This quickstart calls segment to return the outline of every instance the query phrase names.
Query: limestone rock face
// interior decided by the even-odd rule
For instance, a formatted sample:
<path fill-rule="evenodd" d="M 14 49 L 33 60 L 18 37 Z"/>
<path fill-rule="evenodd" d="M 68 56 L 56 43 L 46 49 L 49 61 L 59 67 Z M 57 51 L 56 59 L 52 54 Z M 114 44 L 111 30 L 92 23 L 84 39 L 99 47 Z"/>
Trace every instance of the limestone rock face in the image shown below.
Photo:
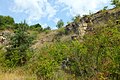
<path fill-rule="evenodd" d="M 6 30 L 1 32 L 0 33 L 0 46 L 7 46 L 7 45 L 9 42 L 10 37 L 12 34 L 10 31 Z"/>
<path fill-rule="evenodd" d="M 2 36 L 0 36 L 0 43 L 3 44 L 5 42 L 6 38 Z"/>
<path fill-rule="evenodd" d="M 119 22 L 120 16 L 120 8 L 118 9 L 112 9 L 104 11 L 102 11 L 102 10 L 95 13 L 96 14 L 87 15 L 83 16 L 80 20 L 80 21 L 77 22 L 79 23 L 72 22 L 67 25 L 66 25 L 65 29 L 67 34 L 74 34 L 72 33 L 79 35 L 81 37 L 83 37 L 84 36 L 86 32 L 93 31 L 95 26 L 101 26 L 106 24 L 106 22 L 107 24 L 109 20 L 116 20 L 116 24 L 120 24 L 120 20 Z"/>

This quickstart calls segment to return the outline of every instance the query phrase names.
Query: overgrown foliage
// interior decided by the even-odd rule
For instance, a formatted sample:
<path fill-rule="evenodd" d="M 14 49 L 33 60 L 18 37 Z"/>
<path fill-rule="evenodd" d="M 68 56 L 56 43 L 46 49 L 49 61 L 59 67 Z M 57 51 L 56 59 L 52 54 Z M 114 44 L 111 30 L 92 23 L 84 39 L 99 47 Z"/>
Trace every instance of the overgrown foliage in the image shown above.
<path fill-rule="evenodd" d="M 111 4 L 115 6 L 116 7 L 120 7 L 120 0 L 111 0 Z"/>
<path fill-rule="evenodd" d="M 14 31 L 14 35 L 12 36 L 11 36 L 9 45 L 7 46 L 10 46 L 5 49 L 7 50 L 4 55 L 5 59 L 5 64 L 10 67 L 20 66 L 26 63 L 29 58 L 30 53 L 29 49 L 30 50 L 29 48 L 32 42 L 33 38 L 31 37 L 30 36 L 28 32 L 27 34 L 27 28 L 25 24 L 26 23 L 20 23 L 18 28 Z"/>
<path fill-rule="evenodd" d="M 38 23 L 38 24 L 31 25 L 29 28 L 32 30 L 38 31 L 39 33 L 43 31 L 43 30 L 42 26 Z"/>
<path fill-rule="evenodd" d="M 119 80 L 120 78 L 120 35 L 119 24 L 117 25 L 113 22 L 112 21 L 107 23 L 109 24 L 105 26 L 99 26 L 95 28 L 95 29 L 84 36 L 83 41 L 83 42 L 76 41 L 62 42 L 56 42 L 43 48 L 39 51 L 38 50 L 39 55 L 37 59 L 36 60 L 38 61 L 30 62 L 35 65 L 31 65 L 33 71 L 37 71 L 34 73 L 36 73 L 39 79 L 50 80 L 59 80 L 60 76 L 60 74 L 63 74 L 67 76 L 68 73 L 70 75 L 72 75 L 67 78 L 65 76 L 64 79 L 74 79 L 81 80 L 79 79 L 86 80 L 105 80 L 103 79 L 110 80 Z M 61 73 L 59 73 L 59 71 L 64 71 Z M 57 79 L 56 76 L 58 77 Z M 39 64 L 39 68 L 38 66 Z M 63 73 L 67 73 L 65 74 Z"/>
<path fill-rule="evenodd" d="M 4 16 L 0 15 L 0 29 L 3 29 L 12 28 L 12 26 L 14 23 L 14 19 L 12 17 L 8 16 Z"/>

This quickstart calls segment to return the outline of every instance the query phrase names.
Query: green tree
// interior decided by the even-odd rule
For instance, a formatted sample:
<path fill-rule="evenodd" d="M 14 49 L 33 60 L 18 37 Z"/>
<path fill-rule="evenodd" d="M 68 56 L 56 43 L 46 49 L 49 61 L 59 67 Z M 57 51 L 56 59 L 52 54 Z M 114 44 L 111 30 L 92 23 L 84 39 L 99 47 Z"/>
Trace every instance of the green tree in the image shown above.
<path fill-rule="evenodd" d="M 43 30 L 42 26 L 38 23 L 33 25 L 32 26 L 31 24 L 30 29 L 35 30 L 37 30 L 39 32 L 43 31 Z"/>
<path fill-rule="evenodd" d="M 14 19 L 12 17 L 8 16 L 4 16 L 4 20 L 3 20 L 5 24 L 13 25 L 14 23 Z"/>
<path fill-rule="evenodd" d="M 120 7 L 120 0 L 111 0 L 111 5 L 114 5 L 116 7 Z"/>
<path fill-rule="evenodd" d="M 8 16 L 4 16 L 0 15 L 0 29 L 4 29 L 9 27 L 10 25 L 10 27 L 14 25 L 14 19 L 12 17 Z"/>
<path fill-rule="evenodd" d="M 0 26 L 4 24 L 3 21 L 3 16 L 0 15 Z"/>
<path fill-rule="evenodd" d="M 41 25 L 38 23 L 32 26 L 33 27 L 37 28 L 40 27 L 41 29 Z"/>
<path fill-rule="evenodd" d="M 7 66 L 12 67 L 16 66 L 20 66 L 26 63 L 28 58 L 29 53 L 28 55 L 29 48 L 31 44 L 33 39 L 29 34 L 28 32 L 27 34 L 27 28 L 26 27 L 28 26 L 24 25 L 27 23 L 20 23 L 18 28 L 13 32 L 16 33 L 12 36 L 10 40 L 11 40 L 9 46 L 11 46 L 5 49 L 7 50 L 5 54 L 5 59 Z"/>
<path fill-rule="evenodd" d="M 51 30 L 50 26 L 47 26 L 49 27 L 44 28 L 44 30 Z"/>
<path fill-rule="evenodd" d="M 64 22 L 61 20 L 60 19 L 57 23 L 56 27 L 59 28 L 63 27 L 64 26 Z"/>
<path fill-rule="evenodd" d="M 108 6 L 105 6 L 103 9 L 104 10 L 102 11 L 107 10 Z"/>
<path fill-rule="evenodd" d="M 0 14 L 0 25 L 5 25 L 5 24 L 9 25 L 13 25 L 14 23 L 14 19 L 12 17 L 8 16 L 1 16 Z"/>

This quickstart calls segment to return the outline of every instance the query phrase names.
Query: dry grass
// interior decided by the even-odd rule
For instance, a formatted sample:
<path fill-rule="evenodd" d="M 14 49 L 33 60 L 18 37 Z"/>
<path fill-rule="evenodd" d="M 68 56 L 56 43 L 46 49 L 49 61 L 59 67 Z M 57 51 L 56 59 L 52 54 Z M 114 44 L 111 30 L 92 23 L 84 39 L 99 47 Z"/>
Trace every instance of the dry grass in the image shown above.
<path fill-rule="evenodd" d="M 36 75 L 32 74 L 28 74 L 23 70 L 21 70 L 17 69 L 17 70 L 10 72 L 4 72 L 0 71 L 0 80 L 37 80 Z"/>

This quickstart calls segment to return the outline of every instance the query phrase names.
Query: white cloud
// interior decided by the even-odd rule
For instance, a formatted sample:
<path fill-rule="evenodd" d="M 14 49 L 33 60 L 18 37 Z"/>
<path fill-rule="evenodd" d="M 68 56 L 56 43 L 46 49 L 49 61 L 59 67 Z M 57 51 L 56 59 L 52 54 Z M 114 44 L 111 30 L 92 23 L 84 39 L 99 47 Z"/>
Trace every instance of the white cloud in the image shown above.
<path fill-rule="evenodd" d="M 110 2 L 110 0 L 58 0 L 57 3 L 58 4 L 64 4 L 66 6 L 64 9 L 62 10 L 66 9 L 66 8 L 67 7 L 69 11 L 69 15 L 70 13 L 73 17 L 74 16 L 78 14 L 83 15 L 84 14 L 88 14 L 90 10 L 91 11 L 95 12 L 96 11 L 101 7 L 106 6 L 104 5 Z"/>
<path fill-rule="evenodd" d="M 56 25 L 57 23 L 57 22 L 61 19 L 57 18 L 54 18 L 53 21 Z"/>
<path fill-rule="evenodd" d="M 56 12 L 57 12 L 55 8 L 53 7 L 55 6 L 51 6 L 51 4 L 47 1 L 49 0 L 14 0 L 13 7 L 10 9 L 14 12 L 19 12 L 24 13 L 28 15 L 27 21 L 31 22 L 32 21 L 37 21 L 44 17 L 46 17 L 50 18 L 54 16 L 55 14 L 56 16 Z"/>
<path fill-rule="evenodd" d="M 74 16 L 79 14 L 81 15 L 90 13 L 89 12 L 89 11 L 93 12 L 97 11 L 102 7 L 107 6 L 105 5 L 111 1 L 112 0 L 13 0 L 13 4 L 11 9 L 13 12 L 24 13 L 22 14 L 27 14 L 27 21 L 30 23 L 37 21 L 38 21 L 43 18 L 47 18 L 45 19 L 53 22 L 56 23 L 58 22 L 56 21 L 60 20 L 56 17 L 61 17 L 57 14 L 60 13 L 64 12 L 63 16 L 65 16 L 64 19 L 65 17 Z M 66 10 L 66 14 L 65 12 Z"/>
<path fill-rule="evenodd" d="M 45 23 L 46 24 L 42 24 L 42 27 L 45 28 L 49 26 Z"/>

